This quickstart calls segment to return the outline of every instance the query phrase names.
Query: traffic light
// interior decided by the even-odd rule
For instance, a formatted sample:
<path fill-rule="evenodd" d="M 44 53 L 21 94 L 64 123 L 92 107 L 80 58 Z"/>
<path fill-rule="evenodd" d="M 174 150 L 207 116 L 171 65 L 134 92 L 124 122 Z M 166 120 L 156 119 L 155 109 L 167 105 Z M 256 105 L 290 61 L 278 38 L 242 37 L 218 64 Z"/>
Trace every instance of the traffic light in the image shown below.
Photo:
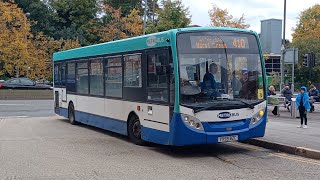
<path fill-rule="evenodd" d="M 304 54 L 303 57 L 303 66 L 308 67 L 309 67 L 309 54 Z"/>
<path fill-rule="evenodd" d="M 309 53 L 310 59 L 309 57 L 310 61 L 310 67 L 315 67 L 316 63 L 314 62 L 316 61 L 315 57 L 315 53 L 314 52 L 310 52 L 312 53 Z"/>

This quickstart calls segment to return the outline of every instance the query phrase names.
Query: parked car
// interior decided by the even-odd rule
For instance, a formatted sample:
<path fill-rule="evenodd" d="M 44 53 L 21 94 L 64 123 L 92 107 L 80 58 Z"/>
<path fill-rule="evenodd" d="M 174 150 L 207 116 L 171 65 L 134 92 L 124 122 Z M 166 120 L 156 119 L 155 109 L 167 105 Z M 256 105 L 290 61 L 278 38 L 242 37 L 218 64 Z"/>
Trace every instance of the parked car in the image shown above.
<path fill-rule="evenodd" d="M 30 79 L 26 78 L 12 78 L 2 83 L 2 85 L 0 87 L 3 89 L 53 89 L 50 85 L 42 84 L 38 84 Z"/>
<path fill-rule="evenodd" d="M 0 89 L 2 86 L 3 82 L 5 82 L 5 80 L 0 80 Z"/>

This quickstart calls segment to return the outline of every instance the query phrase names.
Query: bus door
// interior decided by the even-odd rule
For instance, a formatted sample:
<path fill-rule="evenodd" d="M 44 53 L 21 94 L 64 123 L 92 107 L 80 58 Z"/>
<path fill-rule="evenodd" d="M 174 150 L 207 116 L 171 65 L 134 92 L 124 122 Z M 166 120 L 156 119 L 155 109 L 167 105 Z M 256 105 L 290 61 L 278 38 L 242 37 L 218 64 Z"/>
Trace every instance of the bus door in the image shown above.
<path fill-rule="evenodd" d="M 147 112 L 144 115 L 144 119 L 147 124 L 153 128 L 165 127 L 166 128 L 161 130 L 168 130 L 169 121 L 170 115 L 169 116 L 170 109 L 169 104 L 170 100 L 174 92 L 169 90 L 171 74 L 173 73 L 173 67 L 172 60 L 170 61 L 169 48 L 162 48 L 160 49 L 155 49 L 146 51 L 147 69 L 145 74 L 147 82 L 146 83 L 147 108 Z"/>

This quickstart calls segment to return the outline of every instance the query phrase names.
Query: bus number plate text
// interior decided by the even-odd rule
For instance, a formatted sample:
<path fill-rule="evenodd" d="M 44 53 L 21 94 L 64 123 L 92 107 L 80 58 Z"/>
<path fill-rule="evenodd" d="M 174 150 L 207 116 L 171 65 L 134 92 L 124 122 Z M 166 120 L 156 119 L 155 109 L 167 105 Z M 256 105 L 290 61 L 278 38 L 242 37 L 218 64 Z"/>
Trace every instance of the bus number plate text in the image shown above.
<path fill-rule="evenodd" d="M 218 142 L 227 142 L 234 141 L 238 141 L 238 135 L 234 135 L 230 136 L 226 136 L 218 137 Z"/>

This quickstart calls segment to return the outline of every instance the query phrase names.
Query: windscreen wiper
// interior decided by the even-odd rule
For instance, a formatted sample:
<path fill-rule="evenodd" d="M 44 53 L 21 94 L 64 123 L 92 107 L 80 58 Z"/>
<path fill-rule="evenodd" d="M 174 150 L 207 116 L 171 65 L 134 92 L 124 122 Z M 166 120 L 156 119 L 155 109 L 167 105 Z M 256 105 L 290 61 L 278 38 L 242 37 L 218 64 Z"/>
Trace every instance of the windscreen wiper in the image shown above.
<path fill-rule="evenodd" d="M 194 113 L 198 113 L 198 112 L 202 111 L 213 108 L 213 107 L 217 106 L 216 102 L 215 104 L 204 107 L 198 109 L 194 109 Z"/>
<path fill-rule="evenodd" d="M 254 109 L 254 106 L 251 104 L 246 102 L 241 99 L 228 99 L 231 101 L 238 101 L 242 103 L 248 107 L 248 108 L 253 109 Z"/>

